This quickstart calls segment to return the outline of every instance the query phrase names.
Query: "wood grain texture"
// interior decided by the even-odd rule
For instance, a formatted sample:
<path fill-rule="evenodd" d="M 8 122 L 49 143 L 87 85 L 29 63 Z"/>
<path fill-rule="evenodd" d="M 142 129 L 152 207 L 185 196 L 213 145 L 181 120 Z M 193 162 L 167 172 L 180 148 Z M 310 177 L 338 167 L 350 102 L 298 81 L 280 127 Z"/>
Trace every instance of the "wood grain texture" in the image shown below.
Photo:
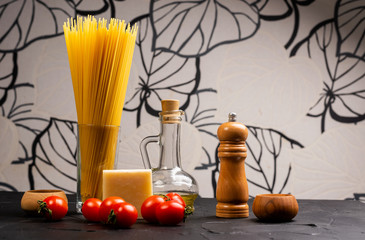
<path fill-rule="evenodd" d="M 298 212 L 299 208 L 297 201 L 293 195 L 287 194 L 263 194 L 261 195 L 257 195 L 253 203 L 252 210 L 256 217 L 263 221 L 274 222 L 283 222 L 292 220 L 296 216 Z"/>
<path fill-rule="evenodd" d="M 216 207 L 216 216 L 226 218 L 234 218 L 249 217 L 249 209 L 247 202 L 249 197 L 248 192 L 248 186 L 245 171 L 245 161 L 247 154 L 247 149 L 245 145 L 245 140 L 247 139 L 248 131 L 246 127 L 242 124 L 237 122 L 225 122 L 218 129 L 217 135 L 220 141 L 220 145 L 218 149 L 218 156 L 220 160 L 220 173 L 217 185 L 216 194 L 218 203 Z"/>

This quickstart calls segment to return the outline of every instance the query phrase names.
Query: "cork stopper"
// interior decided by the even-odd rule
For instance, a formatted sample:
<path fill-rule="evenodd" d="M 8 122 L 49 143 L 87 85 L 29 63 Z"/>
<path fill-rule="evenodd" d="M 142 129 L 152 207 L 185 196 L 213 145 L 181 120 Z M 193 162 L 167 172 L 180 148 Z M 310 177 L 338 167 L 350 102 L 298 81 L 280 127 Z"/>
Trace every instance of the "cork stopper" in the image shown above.
<path fill-rule="evenodd" d="M 236 113 L 231 112 L 228 116 L 228 122 L 224 123 L 218 128 L 217 135 L 219 140 L 222 141 L 227 141 L 242 142 L 246 141 L 246 140 L 248 136 L 248 130 L 245 125 L 239 122 L 237 122 L 236 117 L 237 117 Z"/>
<path fill-rule="evenodd" d="M 162 108 L 162 112 L 178 111 L 179 109 L 179 100 L 171 99 L 165 99 L 167 100 L 162 100 L 161 102 Z"/>
<path fill-rule="evenodd" d="M 173 99 L 167 99 L 161 101 L 162 110 L 160 113 L 160 118 L 162 123 L 164 124 L 169 123 L 167 124 L 174 123 L 180 123 L 181 119 L 181 115 L 185 114 L 184 113 L 183 111 L 179 110 L 179 100 Z"/>

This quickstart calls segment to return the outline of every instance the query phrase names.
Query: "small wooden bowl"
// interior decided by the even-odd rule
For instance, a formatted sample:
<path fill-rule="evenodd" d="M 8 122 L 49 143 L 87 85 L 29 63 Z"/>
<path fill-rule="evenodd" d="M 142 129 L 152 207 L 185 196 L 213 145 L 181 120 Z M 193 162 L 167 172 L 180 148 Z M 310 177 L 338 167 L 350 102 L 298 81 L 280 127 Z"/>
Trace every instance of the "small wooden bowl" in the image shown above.
<path fill-rule="evenodd" d="M 21 207 L 27 214 L 32 215 L 37 215 L 39 204 L 38 205 L 38 200 L 42 201 L 46 198 L 50 196 L 58 196 L 66 200 L 68 204 L 68 200 L 64 191 L 60 190 L 29 190 L 24 193 L 22 198 L 21 201 Z"/>
<path fill-rule="evenodd" d="M 297 214 L 299 209 L 297 201 L 293 195 L 289 194 L 262 194 L 256 196 L 253 203 L 252 210 L 256 217 L 262 221 L 273 222 L 283 222 L 292 220 Z"/>

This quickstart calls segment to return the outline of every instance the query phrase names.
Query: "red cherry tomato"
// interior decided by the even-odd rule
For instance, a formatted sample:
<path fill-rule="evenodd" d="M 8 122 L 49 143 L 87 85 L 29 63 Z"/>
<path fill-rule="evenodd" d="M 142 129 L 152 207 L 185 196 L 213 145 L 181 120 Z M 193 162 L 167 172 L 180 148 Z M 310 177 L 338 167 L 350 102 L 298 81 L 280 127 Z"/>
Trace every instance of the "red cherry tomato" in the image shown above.
<path fill-rule="evenodd" d="M 129 203 L 125 202 L 121 202 L 113 205 L 112 210 L 114 210 L 110 213 L 109 218 L 110 223 L 118 227 L 124 228 L 128 228 L 132 226 L 137 220 L 138 214 L 136 207 Z"/>
<path fill-rule="evenodd" d="M 99 213 L 100 206 L 102 202 L 100 199 L 95 198 L 91 198 L 89 199 L 88 199 L 84 202 L 81 210 L 83 215 L 88 221 L 95 222 L 100 222 Z"/>
<path fill-rule="evenodd" d="M 147 221 L 151 223 L 158 223 L 156 216 L 156 207 L 162 203 L 165 202 L 165 198 L 160 195 L 154 195 L 149 197 L 143 202 L 143 203 L 141 207 L 141 214 L 143 218 Z"/>
<path fill-rule="evenodd" d="M 170 200 L 174 200 L 178 202 L 184 206 L 185 208 L 186 206 L 186 204 L 184 200 L 178 193 L 170 192 L 171 193 L 167 193 L 166 195 L 169 199 L 170 197 Z"/>
<path fill-rule="evenodd" d="M 159 223 L 163 225 L 176 225 L 181 222 L 182 222 L 184 218 L 185 208 L 184 206 L 175 200 L 170 200 L 172 201 L 166 201 L 162 203 L 156 207 L 156 217 Z"/>
<path fill-rule="evenodd" d="M 111 211 L 114 204 L 122 202 L 126 202 L 120 197 L 112 196 L 113 197 L 109 197 L 103 200 L 100 206 L 99 213 L 99 218 L 101 222 L 106 223 L 108 222 L 108 217 Z"/>
<path fill-rule="evenodd" d="M 39 210 L 38 212 L 43 214 L 47 219 L 52 220 L 57 220 L 61 219 L 66 215 L 68 210 L 68 206 L 67 202 L 63 198 L 56 196 L 51 196 L 46 198 L 42 201 L 38 201 L 39 205 L 40 205 Z"/>

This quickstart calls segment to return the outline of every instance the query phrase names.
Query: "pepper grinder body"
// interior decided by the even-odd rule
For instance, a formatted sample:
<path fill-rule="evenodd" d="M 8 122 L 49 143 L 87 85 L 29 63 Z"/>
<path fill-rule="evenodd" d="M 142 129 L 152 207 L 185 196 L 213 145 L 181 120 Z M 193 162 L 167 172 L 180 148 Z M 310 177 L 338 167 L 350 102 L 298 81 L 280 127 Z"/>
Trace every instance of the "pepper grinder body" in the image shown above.
<path fill-rule="evenodd" d="M 243 218 L 249 216 L 249 208 L 247 203 L 249 198 L 247 181 L 245 171 L 245 160 L 247 156 L 247 149 L 245 144 L 248 134 L 247 128 L 242 124 L 235 121 L 235 113 L 230 113 L 228 122 L 222 124 L 218 129 L 217 135 L 220 141 L 220 145 L 218 149 L 218 156 L 220 160 L 220 172 L 217 185 L 216 196 L 218 203 L 216 206 L 216 216 L 224 218 Z"/>

